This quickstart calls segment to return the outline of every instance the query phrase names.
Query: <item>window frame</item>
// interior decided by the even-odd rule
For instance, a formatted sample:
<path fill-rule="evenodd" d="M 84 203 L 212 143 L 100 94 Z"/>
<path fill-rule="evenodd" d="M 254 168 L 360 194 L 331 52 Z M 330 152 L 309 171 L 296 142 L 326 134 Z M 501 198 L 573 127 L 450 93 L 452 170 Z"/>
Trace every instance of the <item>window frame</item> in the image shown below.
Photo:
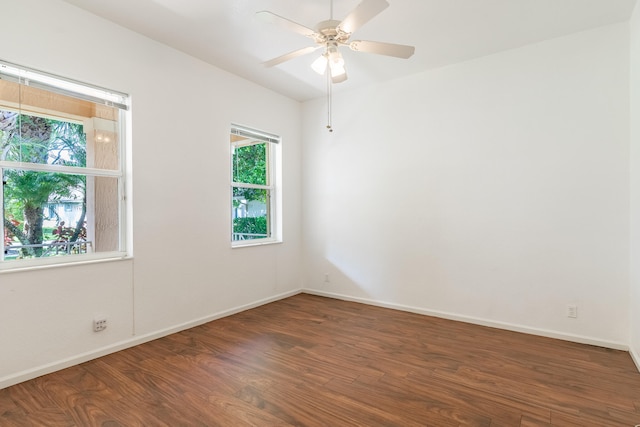
<path fill-rule="evenodd" d="M 7 260 L 4 251 L 5 246 L 4 237 L 1 244 L 2 248 L 0 255 L 0 272 L 43 267 L 52 267 L 77 263 L 119 259 L 129 256 L 130 244 L 127 240 L 127 219 L 129 215 L 126 199 L 128 161 L 126 155 L 129 136 L 129 124 L 131 116 L 129 111 L 130 99 L 129 95 L 24 67 L 0 60 L 0 79 L 46 91 L 58 95 L 75 98 L 116 109 L 117 124 L 112 130 L 118 137 L 117 155 L 118 159 L 117 166 L 111 169 L 90 167 L 43 164 L 0 160 L 0 175 L 4 176 L 3 171 L 7 169 L 75 175 L 80 175 L 90 178 L 112 178 L 117 180 L 117 219 L 118 223 L 117 238 L 117 249 L 112 251 L 95 252 L 95 248 L 89 253 Z M 98 129 L 93 127 L 94 119 L 55 109 L 49 109 L 38 106 L 24 105 L 20 102 L 17 106 L 10 105 L 11 101 L 2 101 L 1 109 L 28 115 L 73 123 L 82 123 L 86 134 Z M 0 187 L 0 205 L 4 219 L 4 183 Z M 0 234 L 4 236 L 4 221 L 0 221 Z"/>
<path fill-rule="evenodd" d="M 230 141 L 229 149 L 230 181 L 230 209 L 231 217 L 229 222 L 230 226 L 230 238 L 232 248 L 236 248 L 281 243 L 282 239 L 280 223 L 280 179 L 277 166 L 279 165 L 281 140 L 279 136 L 237 124 L 231 124 L 230 137 L 237 136 L 245 137 L 251 143 Z M 234 240 L 234 194 L 234 188 L 239 188 L 265 190 L 267 194 L 267 237 L 244 240 Z M 266 143 L 266 185 L 237 182 L 234 181 L 233 171 L 234 147 L 254 145 Z"/>

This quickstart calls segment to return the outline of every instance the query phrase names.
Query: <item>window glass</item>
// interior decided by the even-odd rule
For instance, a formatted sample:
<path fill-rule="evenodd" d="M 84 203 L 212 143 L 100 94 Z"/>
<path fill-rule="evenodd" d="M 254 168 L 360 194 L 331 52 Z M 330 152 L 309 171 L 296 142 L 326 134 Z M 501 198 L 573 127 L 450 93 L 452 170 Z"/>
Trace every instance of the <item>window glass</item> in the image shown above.
<path fill-rule="evenodd" d="M 249 145 L 237 145 L 232 147 L 233 157 L 232 161 L 233 165 L 233 181 L 239 183 L 268 185 L 267 160 L 268 143 L 254 143 Z"/>

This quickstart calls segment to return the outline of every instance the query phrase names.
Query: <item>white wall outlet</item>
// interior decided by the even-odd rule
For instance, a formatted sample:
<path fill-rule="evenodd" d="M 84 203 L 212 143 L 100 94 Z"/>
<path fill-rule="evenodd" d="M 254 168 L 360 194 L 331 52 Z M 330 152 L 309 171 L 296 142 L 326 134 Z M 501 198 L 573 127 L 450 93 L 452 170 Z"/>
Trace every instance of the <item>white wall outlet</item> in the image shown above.
<path fill-rule="evenodd" d="M 330 281 L 330 277 L 328 273 L 325 273 L 324 276 L 324 281 L 325 283 L 329 283 Z"/>
<path fill-rule="evenodd" d="M 577 305 L 573 304 L 569 304 L 566 308 L 567 308 L 566 314 L 567 312 L 567 317 L 572 318 L 577 318 L 578 316 L 578 309 Z"/>
<path fill-rule="evenodd" d="M 106 317 L 96 317 L 93 322 L 93 328 L 94 332 L 99 332 L 105 330 L 107 327 L 107 321 Z"/>

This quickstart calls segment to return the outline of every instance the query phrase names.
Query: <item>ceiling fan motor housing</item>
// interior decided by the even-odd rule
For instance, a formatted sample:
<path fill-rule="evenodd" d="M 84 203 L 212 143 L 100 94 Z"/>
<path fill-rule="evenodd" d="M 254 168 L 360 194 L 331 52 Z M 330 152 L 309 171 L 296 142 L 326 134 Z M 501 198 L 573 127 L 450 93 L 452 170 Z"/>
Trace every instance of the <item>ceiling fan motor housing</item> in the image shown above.
<path fill-rule="evenodd" d="M 318 37 L 315 38 L 316 43 L 323 44 L 330 42 L 335 42 L 339 44 L 345 44 L 349 38 L 350 34 L 343 31 L 338 27 L 341 21 L 335 20 L 326 20 L 321 22 L 316 25 L 316 29 Z"/>

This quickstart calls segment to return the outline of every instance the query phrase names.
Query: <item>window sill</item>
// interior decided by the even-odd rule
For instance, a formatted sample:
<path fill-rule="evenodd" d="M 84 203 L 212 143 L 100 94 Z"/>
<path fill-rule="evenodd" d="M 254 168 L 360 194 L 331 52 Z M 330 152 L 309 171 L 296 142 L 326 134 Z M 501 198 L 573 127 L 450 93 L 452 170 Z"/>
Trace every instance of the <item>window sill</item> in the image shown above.
<path fill-rule="evenodd" d="M 232 242 L 231 248 L 233 249 L 249 247 L 263 246 L 266 245 L 281 244 L 283 241 L 280 239 L 262 239 L 260 240 L 249 240 Z"/>
<path fill-rule="evenodd" d="M 63 267 L 71 267 L 84 265 L 118 261 L 133 259 L 133 257 L 123 253 L 115 252 L 111 255 L 104 255 L 100 257 L 83 257 L 60 261 L 54 263 L 38 262 L 40 260 L 9 261 L 6 261 L 0 264 L 0 274 L 30 271 Z"/>

